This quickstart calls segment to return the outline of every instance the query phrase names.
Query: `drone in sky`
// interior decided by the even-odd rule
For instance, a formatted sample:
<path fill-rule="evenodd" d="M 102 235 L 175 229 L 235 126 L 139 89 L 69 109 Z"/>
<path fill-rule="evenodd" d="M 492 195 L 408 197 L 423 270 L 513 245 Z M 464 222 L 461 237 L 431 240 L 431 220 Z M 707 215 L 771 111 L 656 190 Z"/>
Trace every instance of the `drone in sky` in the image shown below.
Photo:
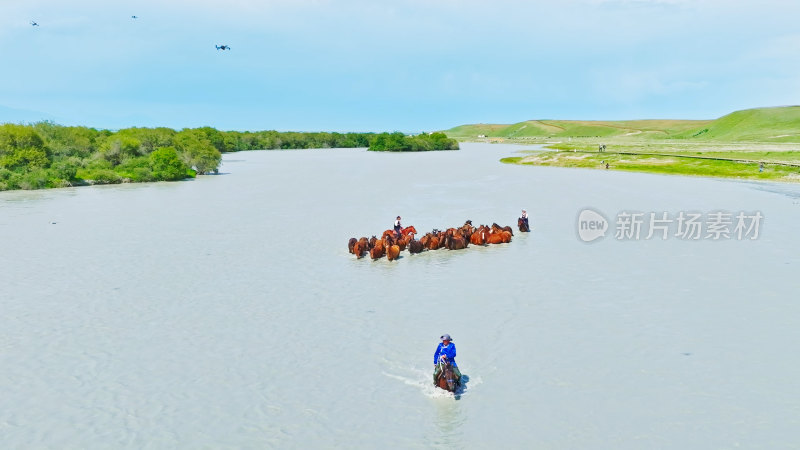
<path fill-rule="evenodd" d="M 231 50 L 231 47 L 228 45 L 224 45 L 225 44 L 221 45 L 215 45 L 216 49 L 219 50 Z"/>
<path fill-rule="evenodd" d="M 33 21 L 32 21 L 29 23 L 33 26 L 39 26 L 39 24 L 37 22 Z"/>

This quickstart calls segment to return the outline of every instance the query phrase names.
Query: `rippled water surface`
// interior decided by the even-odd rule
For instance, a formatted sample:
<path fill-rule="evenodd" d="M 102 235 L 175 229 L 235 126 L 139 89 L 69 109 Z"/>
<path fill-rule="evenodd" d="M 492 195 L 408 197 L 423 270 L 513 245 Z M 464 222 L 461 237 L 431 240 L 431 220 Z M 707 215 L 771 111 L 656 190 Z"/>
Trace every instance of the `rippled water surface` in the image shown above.
<path fill-rule="evenodd" d="M 360 149 L 252 152 L 225 155 L 223 174 L 185 182 L 0 193 L 0 448 L 256 448 L 271 447 L 626 448 L 776 448 L 797 446 L 800 423 L 800 303 L 798 299 L 800 187 L 600 171 L 509 166 L 497 162 L 517 149 L 508 146 L 464 144 L 462 151 L 415 154 L 372 154 Z M 576 239 L 575 222 L 579 210 L 588 206 L 613 216 L 619 211 L 761 211 L 765 218 L 758 241 L 686 242 L 677 239 L 621 242 L 610 237 L 590 245 Z M 357 260 L 347 253 L 347 239 L 389 229 L 396 214 L 421 231 L 473 222 L 512 224 L 523 206 L 531 213 L 534 231 L 505 245 L 408 255 L 394 262 Z M 457 398 L 431 387 L 432 355 L 440 334 L 452 334 L 467 387 Z"/>

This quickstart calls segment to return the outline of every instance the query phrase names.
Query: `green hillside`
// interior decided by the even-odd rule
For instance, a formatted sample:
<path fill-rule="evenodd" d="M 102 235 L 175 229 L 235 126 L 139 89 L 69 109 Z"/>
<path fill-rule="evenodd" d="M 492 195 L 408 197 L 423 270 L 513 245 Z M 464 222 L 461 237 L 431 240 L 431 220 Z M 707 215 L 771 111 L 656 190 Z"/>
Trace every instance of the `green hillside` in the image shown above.
<path fill-rule="evenodd" d="M 444 131 L 449 137 L 465 140 L 477 139 L 481 136 L 498 139 L 575 138 L 617 138 L 625 140 L 669 140 L 676 139 L 701 142 L 715 141 L 724 142 L 800 142 L 800 106 L 761 108 L 738 111 L 715 120 L 652 120 L 606 121 L 544 120 L 532 120 L 509 125 L 480 124 L 460 126 Z"/>
<path fill-rule="evenodd" d="M 677 136 L 688 139 L 722 141 L 795 142 L 800 142 L 800 106 L 761 108 L 738 111 L 722 117 L 701 128 L 683 133 Z"/>

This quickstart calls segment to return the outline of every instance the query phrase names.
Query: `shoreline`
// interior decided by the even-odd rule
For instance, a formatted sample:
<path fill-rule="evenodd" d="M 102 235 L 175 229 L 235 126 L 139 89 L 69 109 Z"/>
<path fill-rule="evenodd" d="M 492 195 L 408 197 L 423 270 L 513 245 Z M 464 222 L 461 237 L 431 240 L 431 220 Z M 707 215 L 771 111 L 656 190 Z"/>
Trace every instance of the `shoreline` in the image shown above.
<path fill-rule="evenodd" d="M 794 159 L 794 152 L 786 152 L 787 158 L 776 159 L 774 152 L 734 152 L 744 156 L 739 158 L 706 155 L 714 151 L 685 153 L 677 152 L 662 153 L 658 152 L 613 151 L 557 150 L 542 146 L 540 150 L 521 151 L 527 155 L 501 158 L 499 162 L 508 164 L 550 167 L 577 168 L 600 170 L 610 170 L 667 175 L 706 177 L 744 181 L 757 181 L 795 184 L 800 182 L 800 161 Z M 742 158 L 745 156 L 761 156 L 761 158 Z"/>

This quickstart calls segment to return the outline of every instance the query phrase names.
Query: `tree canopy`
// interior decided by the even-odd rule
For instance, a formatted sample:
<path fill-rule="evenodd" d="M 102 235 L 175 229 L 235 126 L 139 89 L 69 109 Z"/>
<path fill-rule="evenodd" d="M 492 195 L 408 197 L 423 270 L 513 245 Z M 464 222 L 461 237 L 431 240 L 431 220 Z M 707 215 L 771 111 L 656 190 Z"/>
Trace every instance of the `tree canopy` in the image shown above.
<path fill-rule="evenodd" d="M 362 133 L 258 131 L 254 132 L 222 131 L 209 127 L 174 130 L 167 128 L 128 128 L 115 131 L 73 126 L 61 126 L 48 121 L 30 125 L 0 124 L 0 190 L 21 189 L 36 189 L 91 184 L 180 180 L 200 174 L 216 173 L 222 161 L 222 153 L 249 150 L 328 148 L 368 148 L 375 151 L 417 151 L 457 149 L 459 144 L 442 133 L 407 136 L 402 133 Z"/>
<path fill-rule="evenodd" d="M 459 149 L 458 141 L 450 139 L 443 133 L 438 132 L 432 133 L 425 133 L 415 136 L 408 136 L 398 131 L 393 133 L 383 133 L 375 135 L 369 148 L 372 151 L 421 151 L 444 150 L 455 150 Z"/>

